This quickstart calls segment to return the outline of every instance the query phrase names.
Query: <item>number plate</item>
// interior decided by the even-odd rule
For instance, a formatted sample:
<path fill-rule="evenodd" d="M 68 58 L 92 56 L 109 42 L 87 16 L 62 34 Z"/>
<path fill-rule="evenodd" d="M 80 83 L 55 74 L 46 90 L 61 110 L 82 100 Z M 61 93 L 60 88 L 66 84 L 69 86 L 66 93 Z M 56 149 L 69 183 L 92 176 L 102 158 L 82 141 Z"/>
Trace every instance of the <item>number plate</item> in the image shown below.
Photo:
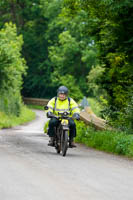
<path fill-rule="evenodd" d="M 62 126 L 63 125 L 68 125 L 68 120 L 64 119 L 61 121 Z"/>

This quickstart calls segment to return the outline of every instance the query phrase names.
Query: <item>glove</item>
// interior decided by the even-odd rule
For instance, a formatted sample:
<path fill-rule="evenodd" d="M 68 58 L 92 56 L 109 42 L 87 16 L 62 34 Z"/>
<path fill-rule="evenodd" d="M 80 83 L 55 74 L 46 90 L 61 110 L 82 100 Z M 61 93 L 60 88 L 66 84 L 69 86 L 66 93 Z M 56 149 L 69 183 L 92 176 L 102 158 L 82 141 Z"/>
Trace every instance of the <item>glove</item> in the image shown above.
<path fill-rule="evenodd" d="M 77 120 L 80 120 L 80 115 L 78 113 L 74 113 L 72 117 L 73 118 Z"/>
<path fill-rule="evenodd" d="M 53 114 L 52 112 L 48 111 L 47 113 L 47 117 L 50 118 L 52 118 Z"/>

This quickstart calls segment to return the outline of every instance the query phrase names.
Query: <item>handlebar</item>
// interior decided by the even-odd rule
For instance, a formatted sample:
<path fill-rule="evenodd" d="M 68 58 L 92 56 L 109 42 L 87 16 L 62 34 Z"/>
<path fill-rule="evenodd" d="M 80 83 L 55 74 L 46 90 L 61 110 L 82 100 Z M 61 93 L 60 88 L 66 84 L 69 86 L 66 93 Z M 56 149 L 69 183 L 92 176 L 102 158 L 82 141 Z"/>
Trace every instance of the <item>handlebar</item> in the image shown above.
<path fill-rule="evenodd" d="M 48 118 L 55 118 L 60 120 L 63 119 L 69 119 L 67 120 L 71 119 L 75 120 L 75 118 L 67 116 L 62 116 L 50 115 L 52 116 Z M 77 120 L 77 119 L 76 118 L 76 120 Z"/>
<path fill-rule="evenodd" d="M 70 117 L 69 114 L 70 116 L 70 112 L 64 111 L 66 112 L 58 112 L 58 115 L 60 116 L 55 115 L 51 113 L 51 115 L 47 118 L 55 118 L 60 120 L 63 119 L 71 119 L 76 120 L 74 119 L 79 120 L 74 117 Z"/>
<path fill-rule="evenodd" d="M 61 116 L 53 115 L 55 114 L 51 115 L 50 119 L 51 118 L 62 119 L 70 119 L 72 117 L 67 116 L 71 113 L 65 112 L 61 113 L 57 113 Z"/>

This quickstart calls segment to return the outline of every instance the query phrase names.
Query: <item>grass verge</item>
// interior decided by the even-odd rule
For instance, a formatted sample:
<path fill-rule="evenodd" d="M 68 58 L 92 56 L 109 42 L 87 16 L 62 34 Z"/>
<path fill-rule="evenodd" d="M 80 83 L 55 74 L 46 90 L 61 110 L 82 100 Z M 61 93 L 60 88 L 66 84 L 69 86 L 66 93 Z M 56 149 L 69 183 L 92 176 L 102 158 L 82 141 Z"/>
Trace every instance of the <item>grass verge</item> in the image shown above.
<path fill-rule="evenodd" d="M 35 114 L 32 110 L 28 109 L 25 105 L 24 107 L 23 105 L 21 113 L 19 117 L 17 117 L 13 115 L 6 115 L 5 113 L 1 112 L 0 113 L 0 129 L 4 128 L 8 128 L 21 124 L 23 124 L 32 120 L 35 119 Z"/>
<path fill-rule="evenodd" d="M 85 122 L 77 122 L 77 136 L 75 141 L 79 143 L 85 144 L 87 146 L 100 150 L 107 152 L 108 152 L 119 155 L 123 155 L 129 157 L 133 157 L 133 135 L 127 135 L 127 134 L 123 132 L 119 132 L 109 131 L 108 130 L 104 131 L 98 131 L 94 130 L 94 128 L 86 126 L 84 123 Z"/>
<path fill-rule="evenodd" d="M 44 106 L 36 105 L 28 104 L 27 107 L 31 109 L 44 110 Z"/>

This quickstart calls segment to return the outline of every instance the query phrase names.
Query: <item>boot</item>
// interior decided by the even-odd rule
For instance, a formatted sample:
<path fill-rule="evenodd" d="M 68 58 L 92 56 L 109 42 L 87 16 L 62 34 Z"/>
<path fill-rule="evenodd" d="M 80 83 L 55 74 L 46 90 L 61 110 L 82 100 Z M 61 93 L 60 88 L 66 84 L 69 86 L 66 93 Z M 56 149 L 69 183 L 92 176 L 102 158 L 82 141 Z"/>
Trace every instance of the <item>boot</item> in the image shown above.
<path fill-rule="evenodd" d="M 74 142 L 73 139 L 70 139 L 69 143 L 69 147 L 72 148 L 73 148 L 77 147 Z"/>
<path fill-rule="evenodd" d="M 49 146 L 53 146 L 54 148 L 54 137 L 50 137 L 50 139 L 48 145 Z"/>

